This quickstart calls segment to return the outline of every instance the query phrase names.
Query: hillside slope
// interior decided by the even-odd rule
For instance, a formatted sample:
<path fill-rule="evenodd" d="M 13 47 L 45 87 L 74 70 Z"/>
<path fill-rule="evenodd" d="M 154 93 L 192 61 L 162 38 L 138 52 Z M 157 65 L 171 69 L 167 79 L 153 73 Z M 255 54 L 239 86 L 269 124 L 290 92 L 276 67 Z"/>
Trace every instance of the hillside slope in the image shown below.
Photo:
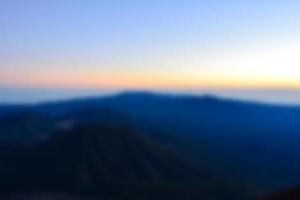
<path fill-rule="evenodd" d="M 162 197 L 170 197 L 174 199 L 186 197 L 193 198 L 210 198 L 225 199 L 229 197 L 232 199 L 246 198 L 248 194 L 236 185 L 231 185 L 227 182 L 217 177 L 205 166 L 200 166 L 196 163 L 186 159 L 179 154 L 154 142 L 138 133 L 132 128 L 120 126 L 94 125 L 80 125 L 67 130 L 62 130 L 54 134 L 51 139 L 23 151 L 23 152 L 15 154 L 13 158 L 9 159 L 10 163 L 7 168 L 3 167 L 1 173 L 0 187 L 3 194 L 34 193 L 44 192 L 51 193 L 56 193 L 63 192 L 73 194 L 89 194 L 110 197 L 116 195 L 144 198 L 151 196 Z"/>

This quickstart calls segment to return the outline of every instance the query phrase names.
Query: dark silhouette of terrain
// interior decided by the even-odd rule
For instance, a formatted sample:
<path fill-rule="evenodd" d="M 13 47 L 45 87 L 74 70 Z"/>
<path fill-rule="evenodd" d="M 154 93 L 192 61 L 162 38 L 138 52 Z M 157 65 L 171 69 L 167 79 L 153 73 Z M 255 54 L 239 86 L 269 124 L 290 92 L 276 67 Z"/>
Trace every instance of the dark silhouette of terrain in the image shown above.
<path fill-rule="evenodd" d="M 246 199 L 251 196 L 261 196 L 281 189 L 298 185 L 300 181 L 300 161 L 299 156 L 300 148 L 298 144 L 300 137 L 300 107 L 271 105 L 222 99 L 210 96 L 197 97 L 193 96 L 177 96 L 141 92 L 139 93 L 123 93 L 115 96 L 96 98 L 90 98 L 30 105 L 0 105 L 0 173 L 4 179 L 0 181 L 3 192 L 19 193 L 23 190 L 27 192 L 39 192 L 48 194 L 54 192 L 77 194 L 96 193 L 109 196 L 116 187 L 120 197 L 129 196 L 150 197 L 153 193 L 157 197 L 166 195 L 174 199 L 194 198 L 213 199 Z"/>
<path fill-rule="evenodd" d="M 1 195 L 41 193 L 58 194 L 62 193 L 82 195 L 86 194 L 108 198 L 137 198 L 141 199 L 150 197 L 157 198 L 165 197 L 175 199 L 190 198 L 194 199 L 201 198 L 213 198 L 222 199 L 226 198 L 237 199 L 248 196 L 237 187 L 217 177 L 206 168 L 186 159 L 181 155 L 152 141 L 130 127 L 111 125 L 86 124 L 77 125 L 66 130 L 60 130 L 54 133 L 51 139 L 42 141 L 34 145 L 21 148 L 14 148 L 10 153 L 6 153 L 6 157 L 2 157 L 0 174 L 2 178 L 0 182 Z"/>
<path fill-rule="evenodd" d="M 300 198 L 300 188 L 294 188 L 290 189 L 284 190 L 277 192 L 275 192 L 271 194 L 259 199 L 260 200 L 299 200 Z"/>

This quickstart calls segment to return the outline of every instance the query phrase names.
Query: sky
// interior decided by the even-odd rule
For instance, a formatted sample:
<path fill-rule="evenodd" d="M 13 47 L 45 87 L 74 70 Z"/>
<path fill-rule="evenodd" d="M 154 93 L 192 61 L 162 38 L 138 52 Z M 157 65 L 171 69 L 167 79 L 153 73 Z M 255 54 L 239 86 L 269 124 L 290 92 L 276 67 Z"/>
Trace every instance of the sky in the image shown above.
<path fill-rule="evenodd" d="M 32 101 L 45 99 L 97 94 L 101 92 L 126 90 L 196 91 L 221 94 L 259 100 L 300 103 L 300 2 L 296 0 L 136 0 L 25 0 L 0 0 L 0 102 L 19 101 Z"/>

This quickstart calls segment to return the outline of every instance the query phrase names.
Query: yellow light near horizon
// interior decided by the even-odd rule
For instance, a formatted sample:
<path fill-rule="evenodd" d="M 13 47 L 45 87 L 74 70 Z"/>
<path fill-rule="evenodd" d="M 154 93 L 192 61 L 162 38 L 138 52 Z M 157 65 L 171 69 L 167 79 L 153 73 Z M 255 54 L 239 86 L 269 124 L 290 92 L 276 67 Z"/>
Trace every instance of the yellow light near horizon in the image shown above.
<path fill-rule="evenodd" d="M 279 71 L 271 73 L 268 72 L 258 71 L 241 72 L 237 71 L 226 71 L 222 72 L 218 71 L 214 73 L 194 73 L 193 76 L 189 75 L 175 74 L 169 73 L 169 75 L 161 74 L 133 74 L 115 73 L 103 75 L 102 73 L 66 74 L 30 75 L 14 74 L 14 78 L 6 81 L 9 85 L 31 87 L 49 87 L 72 88 L 107 88 L 130 89 L 183 89 L 224 88 L 279 88 L 300 88 L 300 80 L 297 73 L 287 74 L 284 70 L 282 73 Z M 3 78 L 1 81 L 5 81 Z"/>
<path fill-rule="evenodd" d="M 276 44 L 272 43 L 268 44 L 264 43 L 258 46 L 254 45 L 250 47 L 240 48 L 226 52 L 225 50 L 219 54 L 206 56 L 203 56 L 198 59 L 197 55 L 189 57 L 178 58 L 172 57 L 168 58 L 165 63 L 160 58 L 152 63 L 147 60 L 138 63 L 139 67 L 135 66 L 134 70 L 129 67 L 130 63 L 116 63 L 119 67 L 104 70 L 101 66 L 85 67 L 84 62 L 75 68 L 63 66 L 60 69 L 59 62 L 53 71 L 51 63 L 42 68 L 36 67 L 31 71 L 26 68 L 26 71 L 19 70 L 1 71 L 0 78 L 0 84 L 5 85 L 32 87 L 51 87 L 74 88 L 106 88 L 129 89 L 174 89 L 229 88 L 274 88 L 300 89 L 300 41 L 294 40 L 289 41 Z M 151 64 L 156 66 L 151 69 Z"/>

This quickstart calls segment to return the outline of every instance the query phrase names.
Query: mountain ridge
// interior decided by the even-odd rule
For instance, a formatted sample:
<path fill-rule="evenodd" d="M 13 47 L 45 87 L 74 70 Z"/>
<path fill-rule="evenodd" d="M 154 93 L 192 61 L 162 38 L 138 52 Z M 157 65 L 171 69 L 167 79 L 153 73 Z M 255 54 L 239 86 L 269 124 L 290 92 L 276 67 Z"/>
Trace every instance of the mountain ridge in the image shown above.
<path fill-rule="evenodd" d="M 28 112 L 39 113 L 54 121 L 55 127 L 67 129 L 79 124 L 91 125 L 97 122 L 104 124 L 129 124 L 136 128 L 140 134 L 161 145 L 181 154 L 187 159 L 196 161 L 215 171 L 220 177 L 251 188 L 253 193 L 267 193 L 296 185 L 300 181 L 298 177 L 300 164 L 298 154 L 300 150 L 298 143 L 300 128 L 299 124 L 300 114 L 300 108 L 294 107 L 276 106 L 219 99 L 210 96 L 201 98 L 190 96 L 184 96 L 142 93 L 127 94 L 98 98 L 90 98 L 79 100 L 41 104 L 33 106 L 12 109 L 13 113 L 24 113 Z M 22 127 L 14 134 L 1 133 L 0 137 L 6 137 L 16 135 L 22 135 L 22 129 L 26 130 L 26 126 Z M 52 137 L 50 132 L 45 139 Z M 41 133 L 36 131 L 37 138 Z M 0 121 L 5 119 L 4 114 Z M 6 123 L 1 124 L 5 127 Z"/>

